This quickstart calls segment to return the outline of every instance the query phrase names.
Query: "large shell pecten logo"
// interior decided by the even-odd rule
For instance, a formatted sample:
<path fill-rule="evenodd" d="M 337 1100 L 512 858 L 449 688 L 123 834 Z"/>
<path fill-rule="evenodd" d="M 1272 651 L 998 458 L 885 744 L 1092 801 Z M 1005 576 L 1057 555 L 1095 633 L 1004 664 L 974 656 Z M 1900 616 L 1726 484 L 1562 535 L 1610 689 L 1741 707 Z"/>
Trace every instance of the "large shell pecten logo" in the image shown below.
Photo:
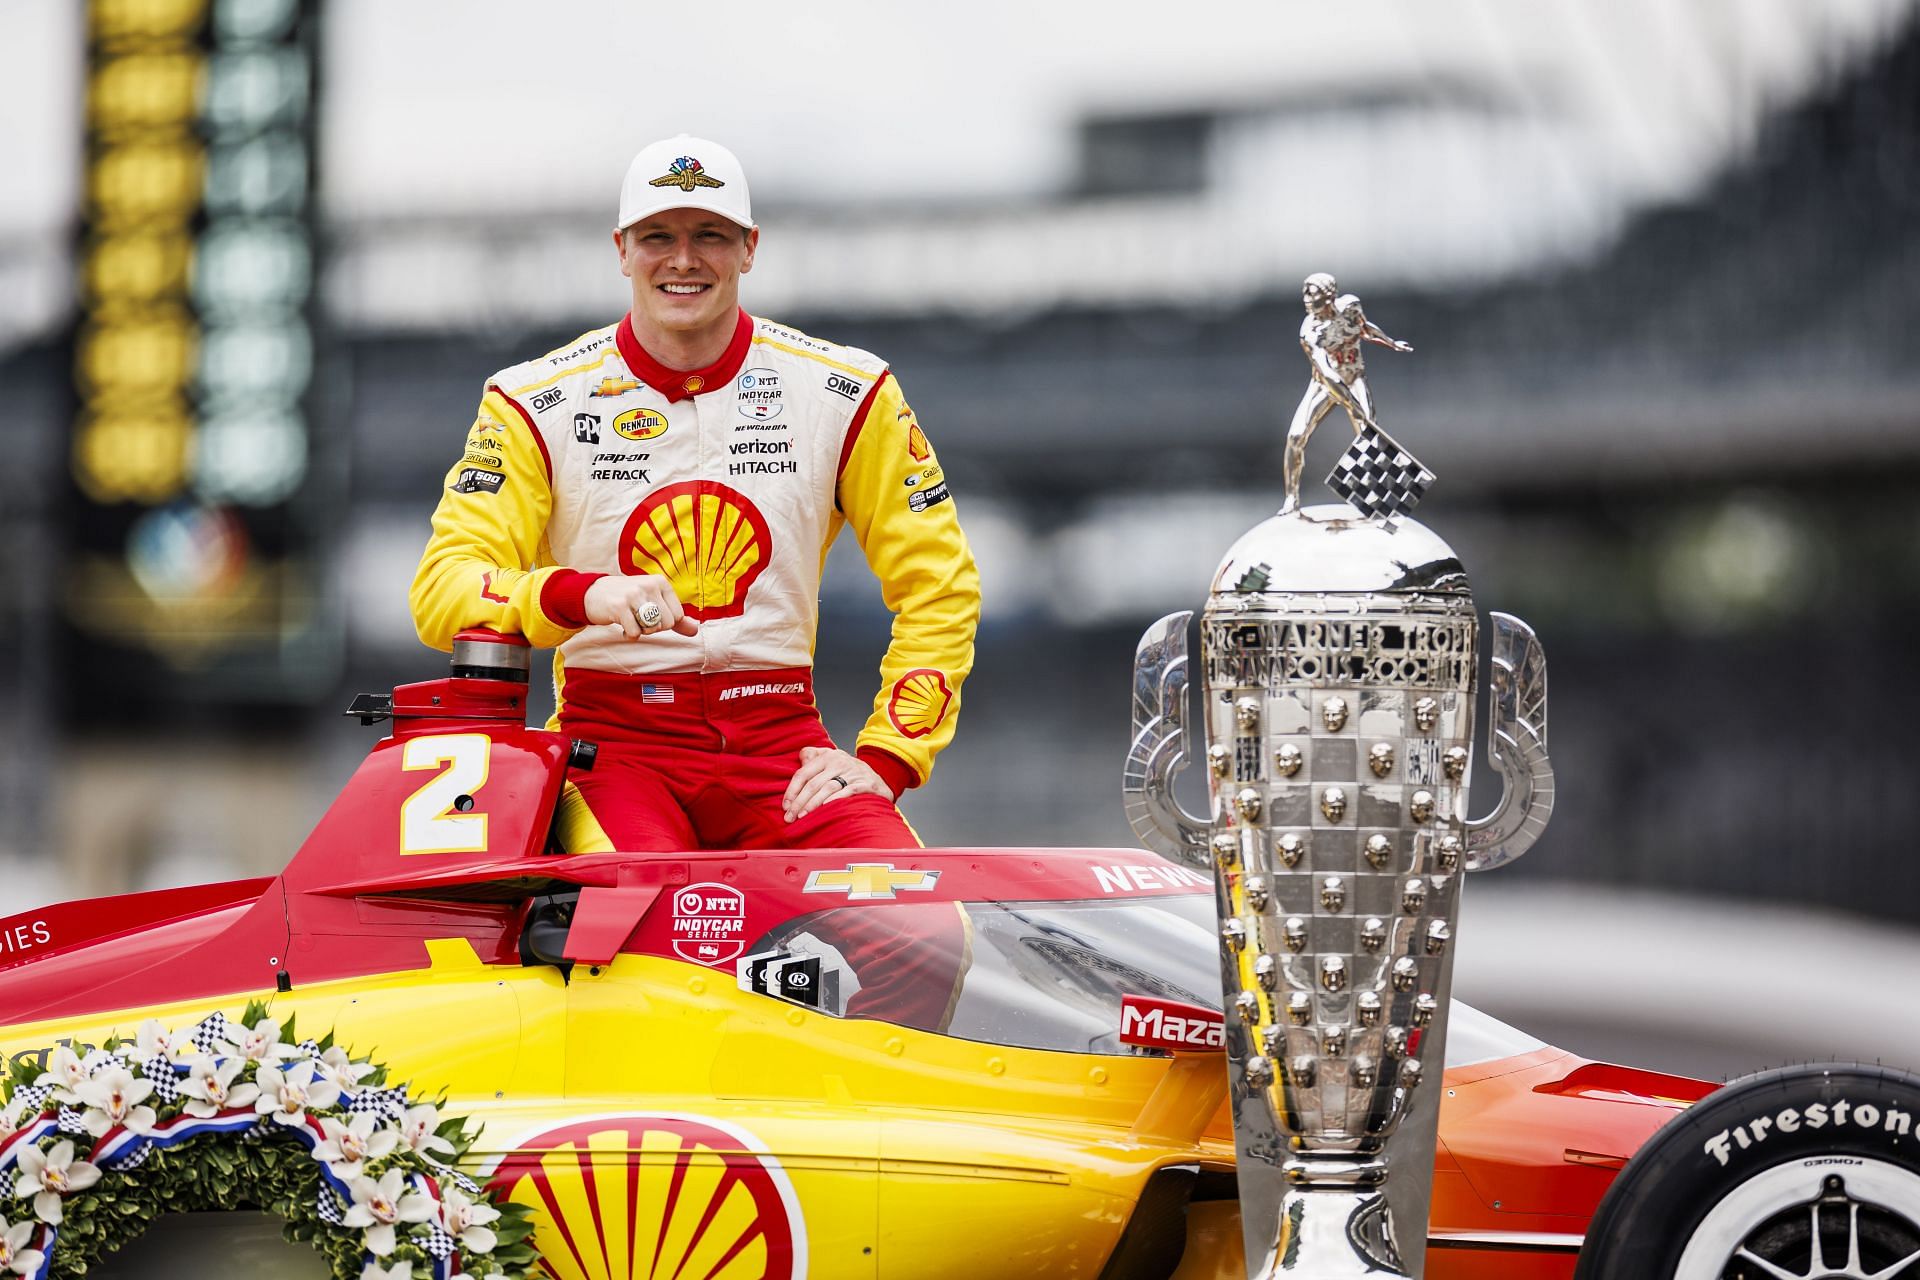
<path fill-rule="evenodd" d="M 643 1113 L 583 1119 L 519 1139 L 489 1176 L 488 1188 L 536 1211 L 534 1242 L 547 1272 L 560 1280 L 695 1280 L 799 1280 L 807 1274 L 805 1223 L 791 1182 L 779 1164 L 751 1134 L 713 1118 L 672 1113 Z"/>
<path fill-rule="evenodd" d="M 698 620 L 737 616 L 743 611 L 748 590 L 772 558 L 773 542 L 766 519 L 748 497 L 717 481 L 690 481 L 661 487 L 648 494 L 625 523 L 620 543 L 621 569 L 631 575 L 660 575 L 668 579 L 688 615 Z"/>
<path fill-rule="evenodd" d="M 897 730 L 909 738 L 920 738 L 933 731 L 946 716 L 951 706 L 953 695 L 943 672 L 935 669 L 914 669 L 895 681 L 887 706 L 887 715 Z"/>

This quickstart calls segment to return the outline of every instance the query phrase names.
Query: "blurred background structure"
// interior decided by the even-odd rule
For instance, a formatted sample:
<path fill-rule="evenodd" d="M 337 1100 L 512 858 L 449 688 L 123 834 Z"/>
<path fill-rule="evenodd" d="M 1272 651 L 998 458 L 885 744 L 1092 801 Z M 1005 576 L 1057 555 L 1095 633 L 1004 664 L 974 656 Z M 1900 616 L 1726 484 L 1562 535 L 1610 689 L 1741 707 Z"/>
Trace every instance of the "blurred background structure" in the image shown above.
<path fill-rule="evenodd" d="M 1526 617 L 1547 645 L 1561 805 L 1541 846 L 1474 893 L 1510 941 L 1465 939 L 1461 988 L 1504 1011 L 1558 1017 L 1563 1043 L 1645 1017 L 1633 981 L 1665 987 L 1664 1064 L 1705 1071 L 1844 1052 L 1920 1063 L 1920 999 L 1901 984 L 1920 959 L 1920 800 L 1905 744 L 1920 713 L 1911 655 L 1920 598 L 1920 17 L 1915 0 L 1440 1 L 1375 9 L 1226 2 L 1175 20 L 1163 6 L 983 1 L 966 18 L 861 0 L 733 15 L 587 0 L 481 0 L 4 0 L 0 94 L 0 512 L 0 906 L 277 870 L 371 741 L 338 714 L 349 696 L 444 670 L 412 634 L 404 597 L 439 486 L 487 374 L 618 317 L 626 297 L 607 236 L 623 166 L 643 142 L 683 130 L 726 140 L 746 163 L 765 240 L 743 297 L 751 309 L 888 356 L 940 450 L 982 567 L 987 613 L 957 742 L 906 810 L 930 844 L 1131 844 L 1118 799 L 1133 641 L 1155 616 L 1199 604 L 1219 553 L 1278 501 L 1280 440 L 1308 375 L 1295 341 L 1302 276 L 1328 269 L 1416 353 L 1371 362 L 1381 420 L 1441 476 L 1420 517 L 1461 550 L 1482 603 Z M 818 681 L 830 729 L 849 738 L 867 711 L 888 619 L 854 546 L 840 546 L 828 571 Z M 1711 935 L 1745 940 L 1761 970 L 1709 987 L 1619 961 Z M 1829 982 L 1854 992 L 1862 1019 L 1779 1029 L 1778 1002 Z M 1520 982 L 1545 920 L 1585 973 Z M 1346 430 L 1315 437 L 1309 482 L 1326 473 Z"/>

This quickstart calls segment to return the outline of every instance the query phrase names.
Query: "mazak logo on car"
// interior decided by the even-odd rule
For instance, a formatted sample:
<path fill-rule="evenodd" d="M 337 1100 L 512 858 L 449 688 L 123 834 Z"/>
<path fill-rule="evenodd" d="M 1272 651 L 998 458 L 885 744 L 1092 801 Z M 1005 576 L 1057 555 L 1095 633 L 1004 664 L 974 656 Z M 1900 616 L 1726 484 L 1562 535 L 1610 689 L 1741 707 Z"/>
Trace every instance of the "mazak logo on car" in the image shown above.
<path fill-rule="evenodd" d="M 675 890 L 672 899 L 672 946 L 682 958 L 701 964 L 715 965 L 733 961 L 744 949 L 746 902 L 741 892 L 729 886 L 709 882 L 686 886 Z"/>
<path fill-rule="evenodd" d="M 1124 1044 L 1181 1052 L 1219 1050 L 1224 1045 L 1224 1022 L 1221 1014 L 1204 1008 L 1159 998 L 1125 995 L 1122 999 L 1119 1038 Z"/>

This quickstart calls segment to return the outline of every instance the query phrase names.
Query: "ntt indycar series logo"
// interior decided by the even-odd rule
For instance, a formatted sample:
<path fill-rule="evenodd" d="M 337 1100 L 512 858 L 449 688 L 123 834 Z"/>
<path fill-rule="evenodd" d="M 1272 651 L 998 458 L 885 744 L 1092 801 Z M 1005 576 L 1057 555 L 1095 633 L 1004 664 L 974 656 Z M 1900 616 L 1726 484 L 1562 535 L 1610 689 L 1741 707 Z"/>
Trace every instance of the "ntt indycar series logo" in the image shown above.
<path fill-rule="evenodd" d="M 1175 1052 L 1218 1050 L 1224 1045 L 1223 1017 L 1220 1013 L 1179 1002 L 1149 997 L 1127 995 L 1122 998 L 1119 1040 L 1126 1044 Z"/>
<path fill-rule="evenodd" d="M 1793 1134 L 1803 1130 L 1816 1131 L 1832 1128 L 1837 1131 L 1849 1128 L 1891 1134 L 1901 1139 L 1909 1136 L 1914 1126 L 1914 1115 L 1893 1105 L 1855 1102 L 1844 1098 L 1829 1104 L 1816 1103 L 1801 1107 L 1787 1107 L 1771 1115 L 1757 1116 L 1719 1132 L 1706 1141 L 1703 1149 L 1722 1166 L 1728 1166 L 1735 1152 L 1749 1150 L 1762 1145 L 1771 1134 Z"/>
<path fill-rule="evenodd" d="M 672 946 L 682 958 L 701 964 L 714 965 L 728 963 L 743 953 L 746 922 L 746 900 L 741 892 L 729 886 L 708 882 L 675 889 L 672 899 Z"/>

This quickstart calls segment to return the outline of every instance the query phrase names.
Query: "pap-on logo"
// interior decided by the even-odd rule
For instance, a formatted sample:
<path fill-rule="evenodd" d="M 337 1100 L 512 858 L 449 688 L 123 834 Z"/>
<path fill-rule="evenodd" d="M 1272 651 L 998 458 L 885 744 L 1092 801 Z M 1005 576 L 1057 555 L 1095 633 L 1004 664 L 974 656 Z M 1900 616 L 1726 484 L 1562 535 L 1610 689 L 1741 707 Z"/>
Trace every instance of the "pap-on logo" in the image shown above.
<path fill-rule="evenodd" d="M 1867 1131 L 1877 1130 L 1904 1138 L 1912 1133 L 1914 1116 L 1892 1104 L 1859 1103 L 1843 1098 L 1831 1104 L 1810 1104 L 1803 1108 L 1787 1107 L 1770 1116 L 1758 1116 L 1722 1130 L 1706 1141 L 1702 1149 L 1722 1166 L 1727 1166 L 1735 1152 L 1750 1150 L 1764 1143 L 1771 1133 L 1792 1134 L 1804 1129 L 1820 1130 L 1830 1126 L 1839 1129 L 1849 1125 Z"/>
<path fill-rule="evenodd" d="M 746 921 L 746 900 L 741 892 L 729 886 L 709 882 L 686 886 L 675 890 L 672 899 L 672 930 L 674 951 L 683 958 L 700 964 L 721 964 L 735 959 L 743 950 Z"/>
<path fill-rule="evenodd" d="M 1126 995 L 1122 997 L 1119 1039 L 1126 1044 L 1178 1052 L 1222 1049 L 1224 1041 L 1223 1018 L 1221 1014 L 1204 1008 L 1159 998 Z"/>

